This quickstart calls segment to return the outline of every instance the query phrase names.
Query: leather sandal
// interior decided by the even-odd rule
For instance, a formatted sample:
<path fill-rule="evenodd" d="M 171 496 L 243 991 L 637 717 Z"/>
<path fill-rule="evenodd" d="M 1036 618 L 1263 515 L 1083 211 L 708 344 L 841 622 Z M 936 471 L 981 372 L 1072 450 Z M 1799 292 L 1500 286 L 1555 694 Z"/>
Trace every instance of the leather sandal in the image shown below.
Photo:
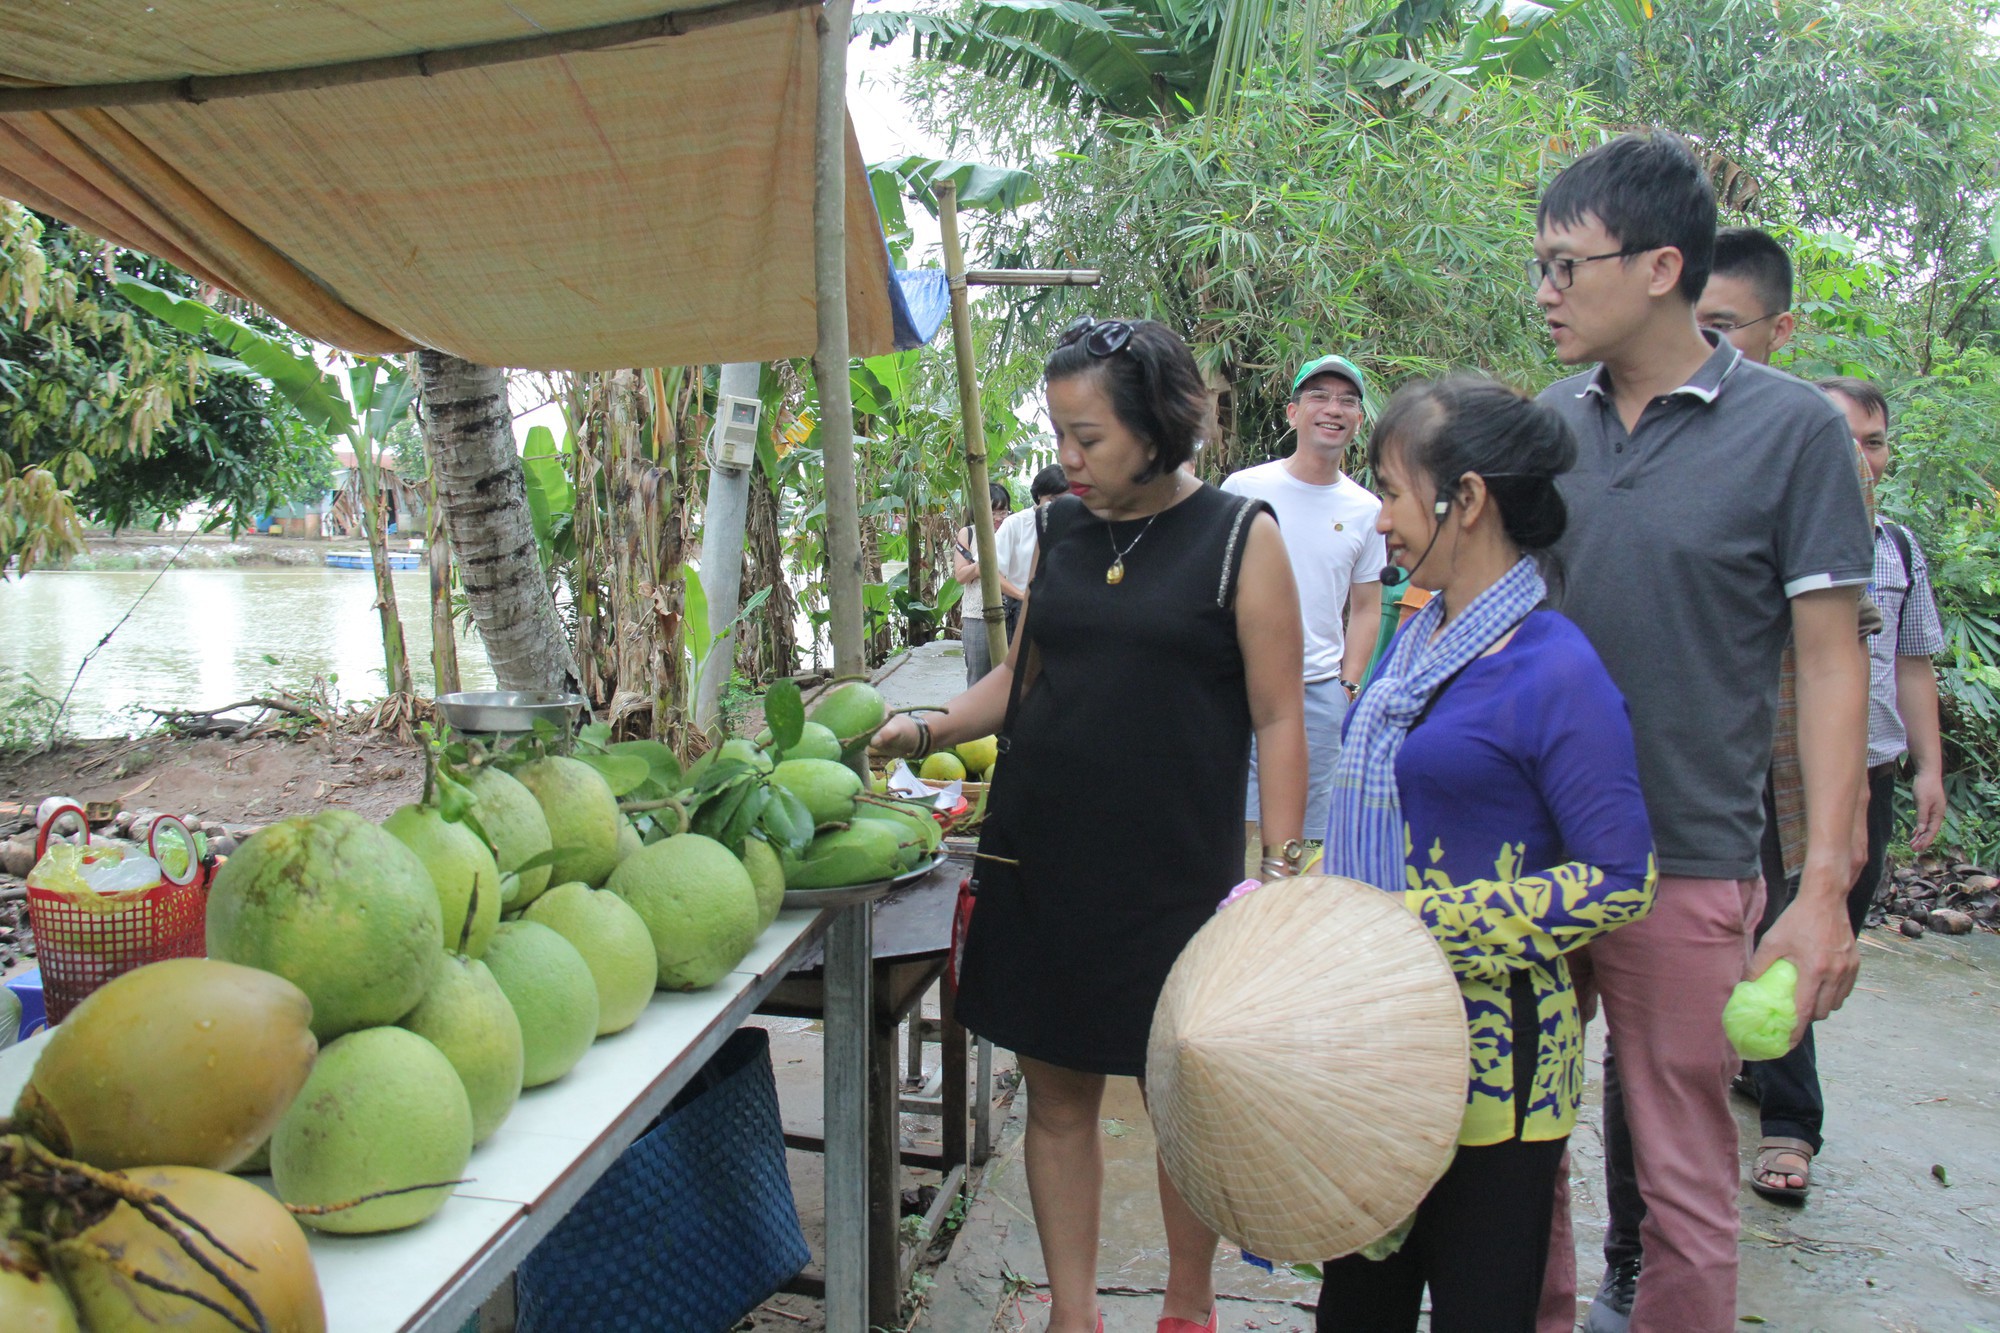
<path fill-rule="evenodd" d="M 1749 1184 L 1758 1195 L 1777 1202 L 1802 1203 L 1810 1190 L 1811 1168 L 1814 1152 L 1811 1144 L 1801 1139 L 1768 1135 L 1761 1140 Z M 1806 1183 L 1795 1187 L 1785 1183 L 1789 1177 L 1799 1177 Z M 1799 1161 L 1800 1165 L 1795 1169 L 1785 1164 L 1787 1159 Z M 1775 1177 L 1775 1182 L 1766 1177 Z"/>

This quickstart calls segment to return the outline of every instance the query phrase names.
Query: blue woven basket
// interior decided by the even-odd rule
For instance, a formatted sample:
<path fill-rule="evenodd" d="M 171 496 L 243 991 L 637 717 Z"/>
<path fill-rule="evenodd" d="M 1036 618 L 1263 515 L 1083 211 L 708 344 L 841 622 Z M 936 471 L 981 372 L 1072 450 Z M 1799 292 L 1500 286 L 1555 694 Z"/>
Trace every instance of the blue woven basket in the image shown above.
<path fill-rule="evenodd" d="M 809 1257 L 790 1187 L 767 1032 L 759 1028 L 740 1028 L 648 1131 L 631 1146 L 521 1265 L 517 1279 L 517 1330 L 524 1333 L 723 1333 L 803 1268 Z"/>

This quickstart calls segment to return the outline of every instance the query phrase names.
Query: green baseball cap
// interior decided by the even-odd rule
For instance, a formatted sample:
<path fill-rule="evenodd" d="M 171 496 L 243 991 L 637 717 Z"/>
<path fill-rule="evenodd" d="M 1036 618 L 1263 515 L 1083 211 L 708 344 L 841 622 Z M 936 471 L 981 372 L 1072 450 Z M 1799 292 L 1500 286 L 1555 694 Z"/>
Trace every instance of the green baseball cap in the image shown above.
<path fill-rule="evenodd" d="M 1310 361 L 1297 372 L 1292 385 L 1292 392 L 1295 396 L 1304 384 L 1314 376 L 1323 373 L 1335 373 L 1350 380 L 1365 397 L 1366 387 L 1363 372 L 1351 361 L 1339 355 L 1327 354 Z"/>

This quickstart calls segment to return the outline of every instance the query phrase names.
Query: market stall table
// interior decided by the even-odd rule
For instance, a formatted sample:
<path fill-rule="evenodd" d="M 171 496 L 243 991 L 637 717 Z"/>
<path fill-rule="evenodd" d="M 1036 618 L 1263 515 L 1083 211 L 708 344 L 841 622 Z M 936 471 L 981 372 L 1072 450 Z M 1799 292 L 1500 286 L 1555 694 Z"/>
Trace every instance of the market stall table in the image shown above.
<path fill-rule="evenodd" d="M 784 912 L 731 974 L 709 989 L 692 993 L 657 992 L 636 1023 L 624 1032 L 597 1040 L 568 1076 L 523 1093 L 508 1121 L 473 1154 L 464 1184 L 431 1220 L 405 1231 L 353 1237 L 308 1232 L 332 1333 L 455 1333 L 809 951 L 818 955 L 821 939 L 843 914 L 866 916 L 864 908 Z M 0 1053 L 0 1106 L 12 1107 L 49 1033 Z M 865 1199 L 828 1196 L 829 1234 L 866 1234 Z M 866 1153 L 860 1116 L 828 1116 L 845 1132 L 840 1141 L 857 1164 Z M 834 1255 L 829 1268 L 837 1283 L 860 1294 L 862 1274 L 842 1272 L 844 1256 Z M 860 1325 L 830 1303 L 828 1328 L 860 1332 Z"/>

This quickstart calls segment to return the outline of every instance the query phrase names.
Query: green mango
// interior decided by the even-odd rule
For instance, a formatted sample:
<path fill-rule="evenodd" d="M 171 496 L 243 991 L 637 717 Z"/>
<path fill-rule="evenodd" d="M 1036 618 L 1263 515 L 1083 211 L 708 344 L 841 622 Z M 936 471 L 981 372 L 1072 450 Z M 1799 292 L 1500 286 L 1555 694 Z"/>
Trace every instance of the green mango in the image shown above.
<path fill-rule="evenodd" d="M 884 821 L 858 819 L 847 827 L 816 836 L 801 857 L 783 861 L 787 889 L 825 889 L 889 879 L 902 870 L 902 847 L 897 831 Z"/>

